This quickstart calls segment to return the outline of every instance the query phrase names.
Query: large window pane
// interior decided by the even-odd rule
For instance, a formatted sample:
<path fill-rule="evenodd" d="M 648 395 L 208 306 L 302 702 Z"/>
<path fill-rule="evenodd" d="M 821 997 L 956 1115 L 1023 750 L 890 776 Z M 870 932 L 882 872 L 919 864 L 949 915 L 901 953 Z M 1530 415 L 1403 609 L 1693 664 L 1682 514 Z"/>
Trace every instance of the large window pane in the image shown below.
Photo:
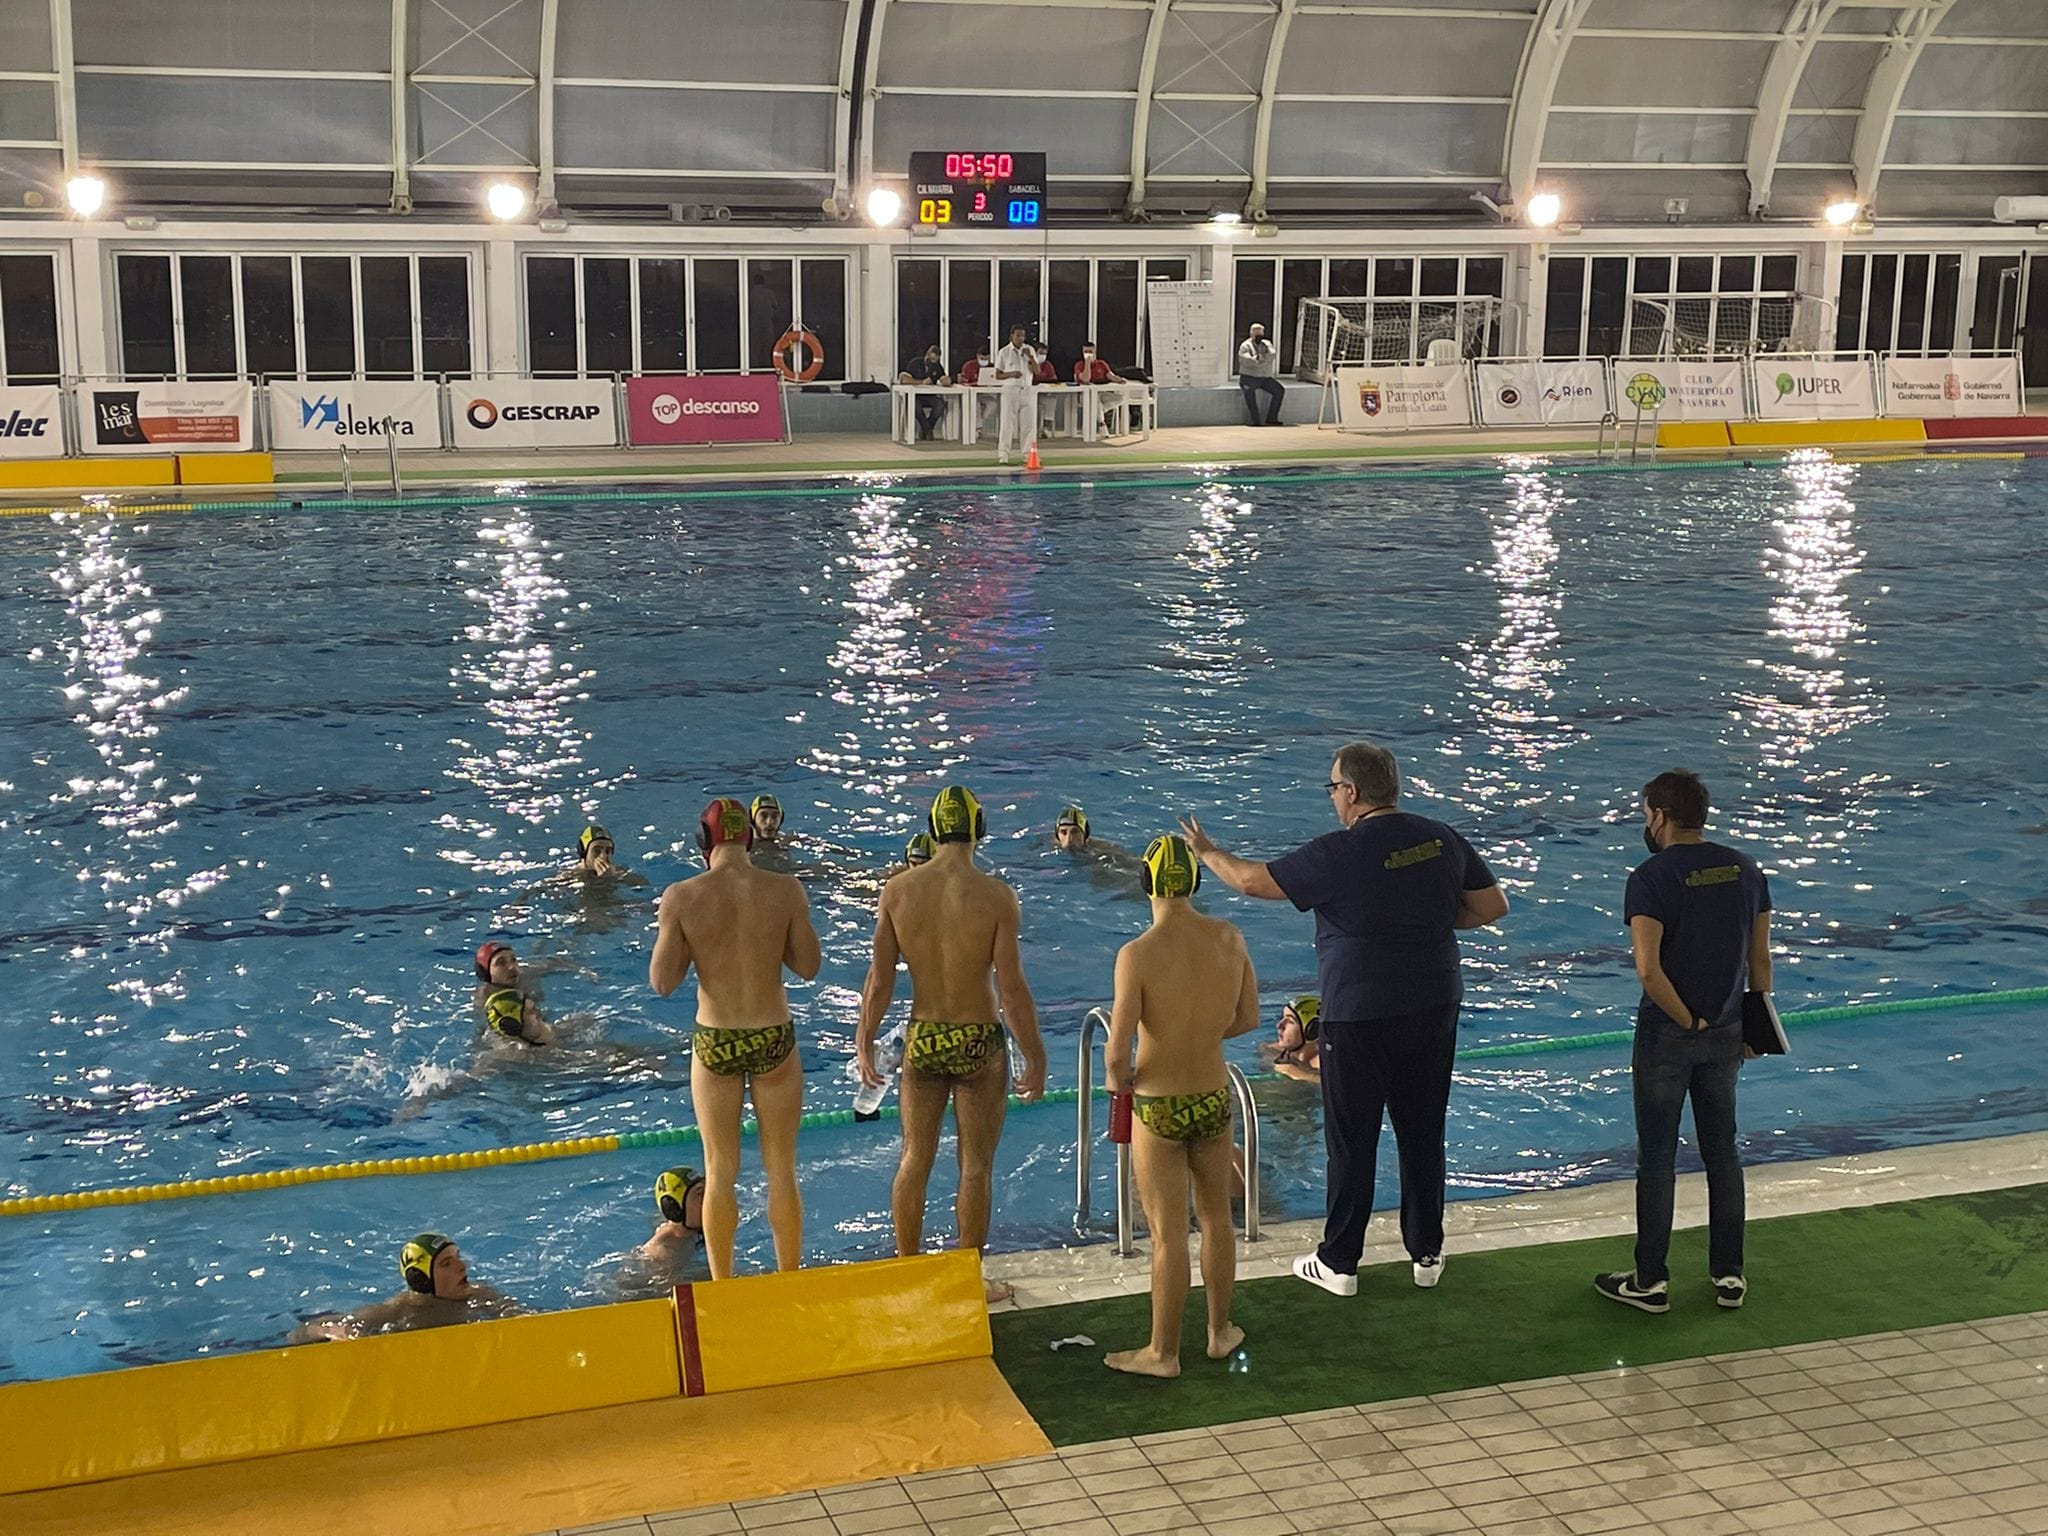
<path fill-rule="evenodd" d="M 299 373 L 292 278 L 292 262 L 289 256 L 249 256 L 241 259 L 244 367 L 250 375 L 292 377 Z"/>
<path fill-rule="evenodd" d="M 1669 294 L 1672 290 L 1672 262 L 1670 257 L 1640 256 L 1634 258 L 1633 290 L 1635 294 L 1654 297 Z"/>
<path fill-rule="evenodd" d="M 984 260 L 952 260 L 947 263 L 948 298 L 948 329 L 951 351 L 947 359 L 949 369 L 956 370 L 960 363 L 976 355 L 977 349 L 986 345 L 992 352 L 998 343 L 994 340 L 990 294 L 993 264 Z"/>
<path fill-rule="evenodd" d="M 1282 372 L 1292 372 L 1297 366 L 1296 350 L 1302 301 L 1306 298 L 1319 296 L 1322 288 L 1322 262 L 1318 259 L 1287 259 L 1282 262 L 1280 311 L 1278 319 L 1278 336 L 1269 338 L 1276 342 L 1279 352 L 1279 367 Z"/>
<path fill-rule="evenodd" d="M 991 345 L 997 349 L 1008 343 L 1010 330 L 1021 325 L 1030 339 L 1038 339 L 1040 334 L 1041 296 L 1040 289 L 1041 265 L 1036 259 L 1026 261 L 1004 260 L 999 263 L 999 295 L 997 335 Z"/>
<path fill-rule="evenodd" d="M 1883 351 L 1892 349 L 1893 312 L 1897 297 L 1898 275 L 1898 257 L 1890 253 L 1873 256 L 1870 265 L 1869 292 L 1863 348 L 1873 351 Z"/>
<path fill-rule="evenodd" d="M 1788 254 L 1763 257 L 1761 284 L 1762 292 L 1788 293 L 1797 290 L 1798 257 Z"/>
<path fill-rule="evenodd" d="M 1188 277 L 1188 264 L 1185 258 L 1150 258 L 1144 264 L 1144 281 L 1186 281 Z"/>
<path fill-rule="evenodd" d="M 637 368 L 647 373 L 678 372 L 687 370 L 687 318 L 684 293 L 685 263 L 681 258 L 642 259 L 639 263 L 639 311 L 640 353 Z"/>
<path fill-rule="evenodd" d="M 576 261 L 569 257 L 533 257 L 526 261 L 528 341 L 527 366 L 532 373 L 550 375 L 574 374 L 578 367 L 578 342 L 576 320 Z"/>
<path fill-rule="evenodd" d="M 1919 351 L 1925 348 L 1927 309 L 1930 298 L 1929 287 L 1932 270 L 1932 258 L 1926 254 L 1914 254 L 1904 259 L 1900 288 L 1899 319 L 1896 338 L 1896 348 L 1901 351 Z"/>
<path fill-rule="evenodd" d="M 1581 257 L 1553 258 L 1549 264 L 1542 354 L 1549 357 L 1570 358 L 1580 355 L 1581 328 L 1584 312 L 1585 259 Z"/>
<path fill-rule="evenodd" d="M 1962 258 L 1960 253 L 1945 253 L 1935 257 L 1935 280 L 1932 307 L 1925 342 L 1929 349 L 1946 352 L 1956 346 L 1955 336 Z"/>
<path fill-rule="evenodd" d="M 1269 333 L 1277 326 L 1274 313 L 1276 262 L 1269 258 L 1240 259 L 1234 263 L 1234 287 L 1232 329 L 1232 342 L 1243 341 L 1253 323 L 1265 326 Z"/>
<path fill-rule="evenodd" d="M 1421 294 L 1427 296 L 1440 296 L 1455 295 L 1457 291 L 1459 262 L 1456 258 L 1432 258 L 1421 261 Z"/>
<path fill-rule="evenodd" d="M 1370 259 L 1333 259 L 1329 260 L 1325 291 L 1330 296 L 1351 297 L 1363 297 L 1369 294 L 1370 276 Z"/>
<path fill-rule="evenodd" d="M 839 380 L 848 377 L 846 310 L 846 263 L 840 258 L 815 258 L 802 261 L 800 275 L 800 315 L 803 325 L 817 337 L 824 354 L 824 364 L 820 378 Z"/>
<path fill-rule="evenodd" d="M 6 358 L 6 383 L 54 382 L 61 373 L 54 259 L 46 255 L 0 256 L 0 350 Z"/>
<path fill-rule="evenodd" d="M 1047 343 L 1052 362 L 1063 379 L 1070 378 L 1085 341 L 1100 339 L 1090 335 L 1090 261 L 1059 259 L 1048 262 Z"/>
<path fill-rule="evenodd" d="M 1374 297 L 1408 297 L 1413 295 L 1415 280 L 1415 262 L 1408 258 L 1379 258 L 1374 263 Z"/>
<path fill-rule="evenodd" d="M 1687 293 L 1705 293 L 1713 289 L 1714 258 L 1710 256 L 1697 257 L 1681 257 L 1678 261 L 1678 278 L 1676 291 Z"/>
<path fill-rule="evenodd" d="M 423 372 L 429 375 L 467 376 L 473 369 L 468 258 L 461 256 L 422 256 L 419 260 L 419 306 Z"/>
<path fill-rule="evenodd" d="M 929 345 L 940 344 L 943 363 L 949 373 L 953 365 L 953 350 L 941 336 L 940 313 L 940 262 L 935 259 L 900 260 L 896 265 L 896 329 L 895 360 L 899 369 L 909 360 L 921 357 Z"/>
<path fill-rule="evenodd" d="M 740 265 L 738 259 L 698 259 L 693 260 L 693 320 L 697 372 L 734 372 L 741 367 L 740 294 Z"/>
<path fill-rule="evenodd" d="M 794 265 L 790 260 L 755 260 L 747 261 L 747 295 L 748 299 L 747 344 L 742 367 L 749 372 L 773 371 L 774 344 L 795 319 L 793 291 Z"/>
<path fill-rule="evenodd" d="M 402 257 L 365 257 L 361 259 L 365 361 L 364 370 L 368 377 L 405 378 L 416 375 L 413 339 L 413 290 L 410 258 Z"/>
<path fill-rule="evenodd" d="M 1720 261 L 1719 290 L 1728 293 L 1749 293 L 1755 291 L 1757 261 L 1753 256 L 1723 256 Z"/>
<path fill-rule="evenodd" d="M 1466 258 L 1464 274 L 1464 290 L 1466 294 L 1499 297 L 1504 294 L 1504 259 L 1499 257 Z"/>
<path fill-rule="evenodd" d="M 1626 257 L 1594 258 L 1588 307 L 1587 356 L 1613 356 L 1619 353 L 1624 337 L 1624 318 L 1627 313 L 1627 279 L 1629 263 Z"/>
<path fill-rule="evenodd" d="M 1839 351 L 1855 351 L 1860 346 L 1867 257 L 1861 253 L 1843 256 L 1835 345 Z"/>
<path fill-rule="evenodd" d="M 170 256 L 122 255 L 117 261 L 117 282 L 122 348 L 122 370 L 129 375 L 172 375 L 178 371 L 174 339 Z"/>
<path fill-rule="evenodd" d="M 1096 337 L 1102 359 L 1117 371 L 1136 366 L 1140 353 L 1137 332 L 1139 308 L 1139 263 L 1135 260 L 1102 260 L 1096 264 Z"/>
<path fill-rule="evenodd" d="M 626 257 L 588 257 L 583 259 L 585 368 L 588 373 L 627 373 L 633 369 L 631 263 Z"/>
<path fill-rule="evenodd" d="M 234 377 L 239 371 L 236 346 L 232 262 L 229 256 L 187 255 L 178 260 L 186 374 L 191 377 Z"/>
<path fill-rule="evenodd" d="M 353 265 L 348 257 L 304 257 L 301 261 L 302 307 L 304 321 L 306 374 L 310 377 L 351 377 L 357 370 Z"/>

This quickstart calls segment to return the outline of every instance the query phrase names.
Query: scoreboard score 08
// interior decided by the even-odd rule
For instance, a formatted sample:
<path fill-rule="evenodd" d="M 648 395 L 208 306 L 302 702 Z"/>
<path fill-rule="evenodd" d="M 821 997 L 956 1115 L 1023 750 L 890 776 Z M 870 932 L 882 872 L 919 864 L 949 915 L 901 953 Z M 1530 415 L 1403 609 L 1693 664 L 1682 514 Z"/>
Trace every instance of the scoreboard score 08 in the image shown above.
<path fill-rule="evenodd" d="M 914 224 L 934 228 L 957 226 L 988 229 L 1036 228 L 1043 226 L 1046 204 L 1046 155 L 1042 152 L 976 151 L 913 152 L 909 158 L 910 201 Z"/>

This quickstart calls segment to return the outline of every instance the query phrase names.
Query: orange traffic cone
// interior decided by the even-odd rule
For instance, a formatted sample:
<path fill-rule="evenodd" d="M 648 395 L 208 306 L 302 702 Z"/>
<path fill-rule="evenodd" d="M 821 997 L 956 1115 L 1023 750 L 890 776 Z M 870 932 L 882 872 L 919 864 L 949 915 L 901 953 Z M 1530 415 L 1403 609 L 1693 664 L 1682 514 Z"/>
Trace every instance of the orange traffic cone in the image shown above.
<path fill-rule="evenodd" d="M 1034 473 L 1040 471 L 1042 466 L 1040 456 L 1035 440 L 1028 447 L 1025 463 L 1025 471 Z"/>

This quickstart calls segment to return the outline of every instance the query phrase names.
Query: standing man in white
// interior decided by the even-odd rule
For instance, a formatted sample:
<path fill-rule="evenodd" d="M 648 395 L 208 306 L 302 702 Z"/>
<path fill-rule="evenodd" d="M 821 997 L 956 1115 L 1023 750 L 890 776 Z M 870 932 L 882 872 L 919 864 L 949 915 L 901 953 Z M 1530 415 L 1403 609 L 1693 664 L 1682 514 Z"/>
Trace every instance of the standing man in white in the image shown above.
<path fill-rule="evenodd" d="M 1014 440 L 1019 455 L 1027 454 L 1035 446 L 1036 420 L 1034 397 L 1034 378 L 1038 361 L 1036 353 L 1025 340 L 1025 328 L 1019 324 L 1010 327 L 1008 343 L 996 354 L 993 364 L 994 379 L 1002 385 L 998 438 L 998 463 L 1011 463 L 1011 446 Z"/>

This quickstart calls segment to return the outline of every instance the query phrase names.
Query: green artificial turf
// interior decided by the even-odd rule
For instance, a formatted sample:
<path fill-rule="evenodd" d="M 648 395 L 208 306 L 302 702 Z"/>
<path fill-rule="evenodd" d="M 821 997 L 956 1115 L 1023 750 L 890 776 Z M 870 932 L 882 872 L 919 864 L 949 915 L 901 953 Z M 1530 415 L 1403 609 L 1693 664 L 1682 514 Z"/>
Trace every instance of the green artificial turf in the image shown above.
<path fill-rule="evenodd" d="M 1748 1306 L 1738 1312 L 1717 1308 L 1706 1275 L 1706 1233 L 1700 1228 L 1676 1234 L 1671 1255 L 1672 1305 L 1661 1317 L 1640 1313 L 1596 1295 L 1589 1284 L 1595 1272 L 1630 1267 L 1629 1239 L 1601 1239 L 1450 1256 L 1445 1278 L 1433 1292 L 1415 1288 L 1406 1261 L 1363 1269 L 1356 1298 L 1338 1299 L 1291 1278 L 1239 1284 L 1232 1312 L 1248 1336 L 1239 1357 L 1226 1364 L 1207 1360 L 1203 1349 L 1204 1292 L 1190 1292 L 1180 1379 L 1167 1381 L 1121 1376 L 1100 1364 L 1104 1349 L 1141 1345 L 1149 1331 L 1149 1298 L 1143 1294 L 993 1317 L 996 1363 L 1055 1444 L 1073 1444 L 1591 1371 L 2048 1309 L 2048 1184 L 1752 1222 L 1747 1237 Z M 1089 1335 L 1095 1346 L 1050 1349 L 1052 1340 Z"/>

